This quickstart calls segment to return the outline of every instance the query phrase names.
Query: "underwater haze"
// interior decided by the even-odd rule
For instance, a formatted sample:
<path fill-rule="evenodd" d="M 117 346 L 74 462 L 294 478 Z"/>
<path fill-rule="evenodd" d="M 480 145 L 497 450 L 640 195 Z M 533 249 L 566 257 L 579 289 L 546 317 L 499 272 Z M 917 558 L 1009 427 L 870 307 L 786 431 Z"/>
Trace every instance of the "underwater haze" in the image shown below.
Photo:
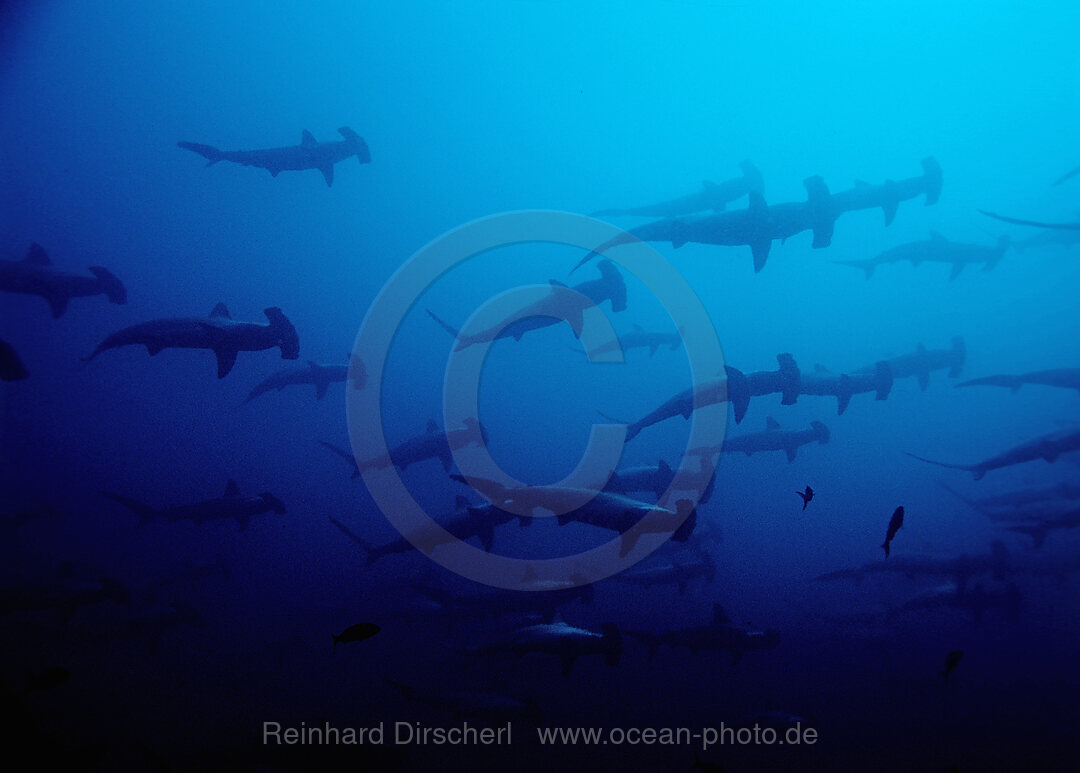
<path fill-rule="evenodd" d="M 0 533 L 0 678 L 5 748 L 79 770 L 661 770 L 1076 771 L 1080 714 L 1080 358 L 1077 354 L 1080 224 L 1079 11 L 1072 2 L 884 3 L 683 0 L 142 3 L 6 2 L 0 9 Z M 385 289 L 426 266 L 421 249 L 475 221 L 495 223 L 504 240 L 462 258 L 403 297 Z M 472 413 L 448 418 L 448 361 L 486 348 Z M 582 465 L 595 427 L 613 424 L 627 431 L 615 472 Z M 398 479 L 444 532 L 387 507 L 387 481 Z M 523 210 L 546 227 L 606 236 L 583 244 L 506 227 Z M 399 313 L 385 361 L 369 346 L 383 303 Z M 620 338 L 623 363 L 600 361 L 605 318 Z M 490 302 L 524 286 L 534 294 L 502 319 Z M 700 310 L 721 348 L 721 364 L 701 331 L 682 326 Z M 500 588 L 470 579 L 492 560 L 505 570 Z M 469 465 L 486 450 L 502 475 L 493 483 Z M 593 499 L 562 513 L 555 504 L 582 489 Z M 468 322 L 486 307 L 490 330 Z"/>

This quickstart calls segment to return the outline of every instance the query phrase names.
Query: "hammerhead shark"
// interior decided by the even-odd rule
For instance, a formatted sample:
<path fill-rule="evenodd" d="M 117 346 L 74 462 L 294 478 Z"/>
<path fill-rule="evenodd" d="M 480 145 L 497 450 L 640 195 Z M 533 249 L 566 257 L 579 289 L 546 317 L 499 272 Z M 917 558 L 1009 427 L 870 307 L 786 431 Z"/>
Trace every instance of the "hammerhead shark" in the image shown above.
<path fill-rule="evenodd" d="M 1019 225 L 1037 227 L 1047 229 L 1080 230 L 1080 222 L 1070 223 L 1052 223 L 1022 219 L 1004 216 L 996 213 L 979 209 L 980 213 L 1003 222 Z"/>
<path fill-rule="evenodd" d="M 910 453 L 908 455 L 921 461 L 939 466 L 970 471 L 976 480 L 981 480 L 985 475 L 989 471 L 1041 459 L 1049 463 L 1055 462 L 1060 455 L 1080 450 L 1080 429 L 1066 429 L 1050 433 L 1018 445 L 999 454 L 979 462 L 967 465 L 946 463 L 924 458 Z"/>
<path fill-rule="evenodd" d="M 879 265 L 908 261 L 917 266 L 924 262 L 935 262 L 951 264 L 950 280 L 955 279 L 966 266 L 976 264 L 983 265 L 983 271 L 991 271 L 1005 255 L 1010 243 L 1009 236 L 1002 236 L 994 247 L 953 242 L 933 231 L 929 240 L 907 243 L 891 248 L 872 259 L 849 261 L 835 261 L 839 264 L 862 269 L 865 273 L 865 278 L 870 279 Z"/>
<path fill-rule="evenodd" d="M 652 357 L 660 347 L 666 347 L 673 352 L 682 345 L 683 340 L 681 331 L 671 333 L 647 331 L 635 323 L 631 331 L 618 335 L 617 340 L 607 341 L 591 349 L 588 353 L 594 357 L 598 355 L 618 350 L 625 352 L 635 349 L 647 349 Z"/>
<path fill-rule="evenodd" d="M 891 179 L 880 185 L 872 185 L 858 180 L 854 188 L 833 194 L 832 199 L 833 206 L 839 213 L 865 209 L 882 208 L 886 226 L 890 225 L 894 218 L 900 202 L 925 194 L 925 203 L 928 207 L 938 201 L 942 187 L 942 174 L 940 166 L 932 156 L 922 159 L 924 175 L 895 181 Z"/>
<path fill-rule="evenodd" d="M 337 130 L 344 139 L 339 141 L 318 142 L 309 131 L 303 130 L 300 145 L 245 151 L 224 151 L 208 145 L 181 141 L 178 146 L 196 153 L 208 160 L 207 167 L 222 161 L 265 168 L 275 177 L 282 171 L 317 169 L 322 173 L 328 186 L 332 186 L 334 178 L 334 165 L 343 160 L 355 156 L 361 164 L 371 163 L 371 156 L 366 142 L 349 127 L 342 127 Z"/>
<path fill-rule="evenodd" d="M 329 520 L 350 539 L 364 549 L 368 565 L 387 555 L 409 552 L 418 548 L 428 556 L 439 546 L 453 540 L 465 541 L 471 538 L 478 538 L 485 551 L 490 552 L 494 545 L 494 529 L 513 520 L 515 516 L 492 506 L 475 507 L 464 496 L 457 496 L 455 504 L 455 510 L 449 518 L 442 519 L 445 523 L 445 533 L 428 525 L 409 535 L 409 539 L 403 536 L 381 545 L 372 545 L 349 529 L 346 525 L 331 516 Z M 529 519 L 521 519 L 521 526 L 528 525 Z"/>
<path fill-rule="evenodd" d="M 801 390 L 801 373 L 792 355 L 788 353 L 777 354 L 778 369 L 774 371 L 757 371 L 747 374 L 747 378 L 751 396 L 763 396 L 776 393 L 781 394 L 781 405 L 794 405 Z"/>
<path fill-rule="evenodd" d="M 749 630 L 733 623 L 723 608 L 715 604 L 712 623 L 660 633 L 641 631 L 627 631 L 628 635 L 638 639 L 647 645 L 650 657 L 654 655 L 660 646 L 686 647 L 693 653 L 704 651 L 727 652 L 731 655 L 733 664 L 739 662 L 744 655 L 750 651 L 772 649 L 779 645 L 781 635 L 777 630 L 759 631 Z"/>
<path fill-rule="evenodd" d="M 815 366 L 814 374 L 801 374 L 800 393 L 805 395 L 832 396 L 837 398 L 837 414 L 842 415 L 848 406 L 852 395 L 866 393 L 875 393 L 875 399 L 879 401 L 887 399 L 893 385 L 893 375 L 892 370 L 887 361 L 880 361 L 875 364 L 873 373 L 833 374 L 820 365 Z"/>
<path fill-rule="evenodd" d="M 806 430 L 783 430 L 775 419 L 768 417 L 766 423 L 766 430 L 728 438 L 719 446 L 692 449 L 689 453 L 695 455 L 707 455 L 719 452 L 734 453 L 744 453 L 748 456 L 761 452 L 774 451 L 784 451 L 789 463 L 795 460 L 799 447 L 812 443 L 827 444 L 830 438 L 830 431 L 824 424 L 818 421 L 811 422 L 811 427 Z"/>
<path fill-rule="evenodd" d="M 306 366 L 284 369 L 258 383 L 251 391 L 243 403 L 248 404 L 257 397 L 272 390 L 282 391 L 286 386 L 299 385 L 314 385 L 317 400 L 322 400 L 330 384 L 348 381 L 350 368 L 349 364 L 320 364 L 309 360 Z M 353 388 L 358 390 L 364 388 L 366 376 L 361 363 L 358 362 L 357 376 L 353 380 Z"/>
<path fill-rule="evenodd" d="M 1073 500 L 1080 499 L 1080 485 L 1063 482 L 1056 485 L 1015 490 L 982 497 L 970 497 L 962 494 L 943 483 L 939 484 L 977 512 L 985 514 L 1005 508 L 1014 508 L 1037 503 L 1045 503 L 1057 500 Z"/>
<path fill-rule="evenodd" d="M 733 408 L 735 421 L 740 423 L 748 408 L 751 395 L 748 379 L 740 370 L 725 365 L 725 376 L 706 381 L 696 389 L 700 403 L 695 407 L 695 392 L 693 388 L 682 391 L 637 421 L 628 424 L 626 438 L 627 443 L 644 429 L 672 417 L 681 416 L 687 420 L 696 407 L 704 407 L 722 402 L 730 402 Z M 619 420 L 606 417 L 613 421 Z"/>
<path fill-rule="evenodd" d="M 551 623 L 562 606 L 576 602 L 591 604 L 594 598 L 594 587 L 581 575 L 576 575 L 572 582 L 552 587 L 548 584 L 536 585 L 535 589 L 517 590 L 451 592 L 444 587 L 413 583 L 409 584 L 412 588 L 444 609 L 452 610 L 456 618 L 492 617 L 498 619 L 508 615 L 525 615 L 540 614 L 545 623 Z"/>
<path fill-rule="evenodd" d="M 480 445 L 486 442 L 486 432 L 475 418 L 466 418 L 463 428 L 442 432 L 433 420 L 429 420 L 424 433 L 408 439 L 389 450 L 389 454 L 357 461 L 357 470 L 380 469 L 385 468 L 392 464 L 403 470 L 413 464 L 429 459 L 439 459 L 445 469 L 449 470 L 452 464 L 452 450 L 458 450 L 470 445 Z M 327 443 L 322 444 L 331 450 L 338 451 L 334 447 Z"/>
<path fill-rule="evenodd" d="M 1028 384 L 1042 385 L 1070 389 L 1080 392 L 1080 368 L 1062 368 L 1037 371 L 1014 375 L 1003 374 L 984 377 L 958 383 L 956 387 L 981 386 L 996 386 L 1009 388 L 1014 392 L 1018 391 L 1023 385 Z"/>
<path fill-rule="evenodd" d="M 13 348 L 6 342 L 0 339 L 0 380 L 5 381 L 15 381 L 27 378 L 28 373 Z"/>
<path fill-rule="evenodd" d="M 965 610 L 971 613 L 976 624 L 981 622 L 987 610 L 991 608 L 1000 608 L 1008 618 L 1015 618 L 1023 608 L 1023 599 L 1019 589 L 1014 583 L 1001 587 L 984 587 L 980 582 L 969 588 L 947 584 L 923 591 L 907 601 L 890 610 L 889 615 L 893 616 L 904 613 L 937 609 L 948 609 Z"/>
<path fill-rule="evenodd" d="M 970 577 L 981 574 L 988 574 L 999 580 L 1004 579 L 1012 568 L 1012 560 L 1003 542 L 995 540 L 990 552 L 972 555 L 964 554 L 948 558 L 920 555 L 901 555 L 864 564 L 858 567 L 837 570 L 811 578 L 814 582 L 847 579 L 859 581 L 866 577 L 881 574 L 901 574 L 912 579 L 919 577 L 943 577 L 953 579 L 957 587 L 963 587 Z"/>
<path fill-rule="evenodd" d="M 690 581 L 700 576 L 707 582 L 712 582 L 715 578 L 716 569 L 715 564 L 708 553 L 702 551 L 693 556 L 623 572 L 613 578 L 618 581 L 626 582 L 643 587 L 652 587 L 662 585 L 675 585 L 680 595 L 684 594 Z"/>
<path fill-rule="evenodd" d="M 891 371 L 894 380 L 915 376 L 922 391 L 928 387 L 931 371 L 946 370 L 949 378 L 956 378 L 961 375 L 966 359 L 966 346 L 962 337 L 956 336 L 952 340 L 950 349 L 928 350 L 920 343 L 913 353 L 902 355 L 885 360 Z M 879 364 L 862 367 L 856 373 L 861 374 L 877 372 Z"/>
<path fill-rule="evenodd" d="M 524 627 L 505 635 L 486 645 L 462 650 L 467 654 L 485 658 L 503 653 L 515 655 L 519 658 L 530 653 L 547 654 L 561 659 L 563 677 L 569 676 L 578 657 L 595 654 L 602 655 L 606 664 L 610 666 L 618 665 L 621 657 L 622 643 L 618 627 L 613 623 L 604 623 L 599 633 L 571 626 L 563 621 Z"/>
<path fill-rule="evenodd" d="M 821 177 L 815 176 L 803 180 L 808 196 L 806 202 L 786 203 L 769 206 L 759 191 L 750 191 L 748 209 L 723 212 L 692 218 L 676 217 L 643 225 L 609 240 L 586 255 L 574 270 L 608 249 L 637 240 L 652 242 L 670 241 L 675 249 L 689 242 L 726 246 L 750 246 L 756 274 L 765 266 L 773 239 L 784 240 L 805 230 L 812 230 L 814 234 L 813 248 L 821 248 L 830 245 L 835 219 L 828 189 Z"/>
<path fill-rule="evenodd" d="M 124 304 L 127 300 L 127 292 L 118 278 L 102 266 L 90 266 L 89 270 L 93 276 L 89 277 L 63 271 L 55 267 L 42 247 L 35 243 L 30 245 L 27 255 L 22 261 L 0 261 L 0 291 L 15 293 L 37 295 L 45 299 L 49 305 L 54 319 L 63 315 L 71 298 L 104 294 L 114 304 Z"/>
<path fill-rule="evenodd" d="M 738 164 L 744 175 L 719 183 L 703 180 L 701 190 L 678 198 L 654 204 L 630 208 L 615 208 L 600 210 L 591 214 L 593 217 L 621 215 L 651 217 L 668 217 L 710 210 L 716 212 L 723 211 L 727 204 L 746 195 L 751 191 L 763 192 L 763 181 L 760 171 L 747 159 Z"/>
<path fill-rule="evenodd" d="M 269 325 L 233 321 L 224 303 L 218 303 L 212 310 L 208 318 L 177 318 L 153 320 L 128 327 L 110 335 L 83 361 L 88 362 L 106 350 L 128 345 L 144 345 L 151 357 L 166 348 L 183 348 L 208 349 L 214 352 L 218 363 L 218 378 L 224 378 L 232 369 L 239 351 L 259 351 L 275 347 L 280 348 L 282 358 L 293 360 L 299 358 L 299 341 L 295 328 L 278 307 L 264 309 Z"/>
<path fill-rule="evenodd" d="M 1009 530 L 1030 536 L 1033 541 L 1033 548 L 1038 549 L 1042 548 L 1049 533 L 1053 531 L 1079 529 L 1080 525 L 1080 508 L 1074 508 L 1062 514 L 1012 524 L 1008 526 Z"/>
<path fill-rule="evenodd" d="M 579 338 L 583 325 L 583 314 L 589 308 L 610 300 L 612 312 L 623 312 L 626 307 L 626 286 L 621 274 L 613 262 L 604 260 L 597 264 L 602 277 L 568 288 L 556 280 L 551 280 L 552 292 L 547 296 L 533 303 L 514 316 L 514 321 L 497 323 L 485 330 L 466 336 L 428 310 L 429 316 L 448 332 L 456 338 L 455 352 L 473 345 L 508 338 L 519 340 L 527 332 L 556 325 L 565 320 L 569 323 L 575 335 Z M 573 290 L 577 295 L 565 291 Z"/>
<path fill-rule="evenodd" d="M 235 520 L 241 530 L 246 529 L 252 516 L 270 512 L 281 514 L 286 512 L 285 505 L 271 493 L 266 492 L 253 496 L 243 496 L 234 480 L 229 479 L 222 497 L 192 504 L 155 508 L 131 498 L 107 491 L 100 492 L 105 496 L 128 508 L 138 516 L 140 526 L 158 518 L 172 522 L 187 520 L 200 524 L 215 520 Z"/>
<path fill-rule="evenodd" d="M 1016 252 L 1023 252 L 1029 249 L 1062 247 L 1068 248 L 1080 245 L 1080 230 L 1060 229 L 1048 229 L 1022 240 L 1013 240 L 1010 245 Z"/>

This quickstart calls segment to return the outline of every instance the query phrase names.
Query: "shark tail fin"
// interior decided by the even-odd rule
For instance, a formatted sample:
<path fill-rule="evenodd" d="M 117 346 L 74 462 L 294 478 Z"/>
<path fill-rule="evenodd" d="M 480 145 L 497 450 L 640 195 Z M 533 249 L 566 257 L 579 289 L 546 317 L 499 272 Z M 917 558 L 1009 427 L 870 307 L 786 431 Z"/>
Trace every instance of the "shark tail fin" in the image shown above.
<path fill-rule="evenodd" d="M 875 364 L 875 399 L 879 401 L 886 400 L 891 392 L 894 382 L 893 370 L 887 361 L 882 360 Z"/>
<path fill-rule="evenodd" d="M 366 563 L 369 565 L 377 561 L 381 554 L 369 543 L 332 516 L 328 516 L 329 520 L 344 534 L 352 541 L 358 545 L 366 553 Z"/>
<path fill-rule="evenodd" d="M 211 166 L 224 158 L 224 152 L 210 145 L 181 141 L 177 143 L 178 147 L 191 151 L 203 157 L 208 161 L 207 166 Z"/>
<path fill-rule="evenodd" d="M 727 399 L 732 406 L 736 423 L 740 423 L 748 410 L 751 396 L 751 391 L 748 379 L 743 372 L 733 367 L 725 366 Z"/>
<path fill-rule="evenodd" d="M 995 246 L 992 258 L 985 263 L 984 271 L 992 271 L 1004 257 L 1010 246 L 1011 242 L 1009 235 L 1005 234 L 1000 236 Z"/>
<path fill-rule="evenodd" d="M 831 435 L 830 431 L 826 425 L 819 421 L 811 421 L 811 427 L 816 431 L 816 439 L 819 444 L 826 444 L 829 442 Z"/>
<path fill-rule="evenodd" d="M 924 172 L 924 189 L 926 198 L 925 203 L 928 206 L 936 204 L 940 196 L 943 183 L 942 171 L 940 166 L 936 159 L 932 157 L 926 157 L 921 162 Z"/>
<path fill-rule="evenodd" d="M 157 511 L 149 505 L 139 501 L 113 492 L 105 491 L 100 491 L 102 495 L 122 505 L 130 510 L 139 517 L 138 527 L 144 526 L 157 515 Z"/>
<path fill-rule="evenodd" d="M 672 536 L 672 540 L 676 542 L 684 542 L 688 541 L 696 526 L 697 518 L 696 508 L 694 509 L 690 500 L 682 499 L 676 503 L 677 514 L 684 519 Z"/>
<path fill-rule="evenodd" d="M 449 333 L 455 338 L 459 338 L 460 331 L 449 324 L 436 315 L 429 309 L 427 309 L 427 314 L 441 327 Z"/>
<path fill-rule="evenodd" d="M 622 653 L 622 638 L 618 626 L 614 623 L 609 622 L 602 625 L 601 629 L 602 633 L 602 643 L 605 651 L 604 660 L 607 665 L 612 666 L 616 665 L 620 662 Z"/>
<path fill-rule="evenodd" d="M 101 283 L 101 290 L 107 297 L 109 301 L 115 304 L 125 304 L 127 300 L 127 294 L 124 286 L 119 279 L 106 268 L 98 266 L 90 266 L 89 271 L 97 277 Z"/>

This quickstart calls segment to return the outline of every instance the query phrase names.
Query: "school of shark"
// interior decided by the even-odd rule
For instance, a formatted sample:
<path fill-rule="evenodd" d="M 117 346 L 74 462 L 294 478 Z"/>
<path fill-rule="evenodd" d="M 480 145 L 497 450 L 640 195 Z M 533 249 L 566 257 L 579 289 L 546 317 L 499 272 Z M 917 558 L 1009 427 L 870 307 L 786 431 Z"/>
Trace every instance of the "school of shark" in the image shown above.
<path fill-rule="evenodd" d="M 97 440 L 89 457 L 58 456 L 52 492 L 6 479 L 0 497 L 6 567 L 0 574 L 0 626 L 14 646 L 3 670 L 3 722 L 48 761 L 93 770 L 429 770 L 438 758 L 411 746 L 274 748 L 255 718 L 329 727 L 347 717 L 514 728 L 585 724 L 590 708 L 610 704 L 615 723 L 648 706 L 691 723 L 706 717 L 749 726 L 829 730 L 829 695 L 881 694 L 870 703 L 883 713 L 891 700 L 936 724 L 944 751 L 926 751 L 940 770 L 989 769 L 950 733 L 949 700 L 991 701 L 980 680 L 989 656 L 979 649 L 1036 613 L 1074 617 L 1068 600 L 1080 571 L 1080 402 L 1080 359 L 1069 340 L 1059 359 L 1036 360 L 1007 337 L 992 353 L 961 311 L 931 338 L 907 320 L 845 319 L 855 358 L 838 338 L 811 348 L 795 320 L 761 314 L 753 349 L 714 330 L 731 359 L 717 371 L 674 380 L 693 359 L 685 329 L 658 321 L 645 287 L 619 257 L 644 242 L 705 298 L 733 276 L 744 315 L 798 254 L 826 279 L 865 289 L 890 285 L 963 288 L 974 305 L 987 272 L 1036 256 L 1075 261 L 1080 225 L 1038 208 L 1075 190 L 1080 171 L 1063 158 L 1058 179 L 1013 181 L 1018 195 L 1003 205 L 991 198 L 943 226 L 930 218 L 950 196 L 949 157 L 918 154 L 887 179 L 836 181 L 810 156 L 799 170 L 777 168 L 732 146 L 721 167 L 703 161 L 701 184 L 641 185 L 612 200 L 598 196 L 588 217 L 619 228 L 617 236 L 579 250 L 532 245 L 540 259 L 498 266 L 507 289 L 530 284 L 539 294 L 484 325 L 471 324 L 466 291 L 418 296 L 404 331 L 425 343 L 400 355 L 409 368 L 441 371 L 451 357 L 489 357 L 481 383 L 502 384 L 504 363 L 528 364 L 586 419 L 583 427 L 553 418 L 559 439 L 528 441 L 528 429 L 545 405 L 512 408 L 484 397 L 464 420 L 442 418 L 384 370 L 353 340 L 356 324 L 330 342 L 302 282 L 317 259 L 295 257 L 295 276 L 276 276 L 279 263 L 257 268 L 249 286 L 231 286 L 209 267 L 206 278 L 177 277 L 175 287 L 126 261 L 69 250 L 79 220 L 25 236 L 23 250 L 0 258 L 0 404 L 33 411 L 99 382 L 117 395 L 102 436 L 148 437 L 143 445 Z M 233 143 L 186 120 L 154 160 L 214 196 L 225 187 L 264 202 L 295 181 L 332 200 L 348 186 L 377 186 L 410 163 L 367 130 L 360 112 L 343 119 L 310 117 L 310 131 L 266 116 L 265 131 Z M 220 703 L 251 735 L 172 744 L 174 726 L 115 744 L 67 731 L 60 704 L 77 704 L 97 652 L 128 658 L 130 675 L 109 675 L 110 697 L 176 690 L 178 707 Z M 532 771 L 560 763 L 579 769 L 751 770 L 749 751 L 698 747 L 623 753 L 611 769 L 588 757 L 492 757 L 500 766 Z M 571 476 L 552 484 L 547 463 L 600 423 L 622 429 L 623 453 L 614 469 L 583 486 Z M 800 579 L 787 598 L 764 605 L 732 557 L 786 557 Z M 815 688 L 786 689 L 788 668 L 811 674 L 816 653 L 828 650 L 881 659 L 878 682 L 868 687 L 841 665 L 821 671 Z M 379 508 L 376 487 L 389 474 L 404 481 L 431 521 L 405 529 Z M 392 396 L 381 418 L 385 452 L 367 454 L 346 404 Z M 517 566 L 514 588 L 488 587 L 446 568 L 472 554 Z M 287 582 L 344 574 L 355 593 L 294 601 Z M 235 697 L 269 671 L 293 685 L 266 701 L 266 717 Z M 64 465 L 84 467 L 100 482 L 74 513 L 63 491 Z M 459 462 L 488 451 L 501 463 L 524 444 L 529 452 L 508 464 L 514 478 L 485 479 Z M 196 438 L 242 431 L 266 436 L 266 450 L 239 455 Z M 155 684 L 153 665 L 174 659 L 211 675 L 181 687 Z M 88 527 L 140 557 L 128 565 L 112 564 L 103 548 L 79 548 Z M 611 392 L 595 386 L 591 359 L 624 358 Z M 1030 658 L 1071 641 L 1064 621 L 1060 631 L 1029 637 Z M 717 415 L 727 423 L 723 435 L 701 444 L 677 442 Z M 66 410 L 52 424 L 35 418 L 36 437 L 18 438 L 19 447 L 48 445 Z M 861 228 L 878 247 L 855 255 L 841 234 Z M 148 459 L 154 480 L 122 470 L 129 452 Z M 302 211 L 288 228 L 330 252 L 329 237 L 307 232 Z M 964 420 L 1003 429 L 975 447 Z M 276 614 L 293 631 L 286 643 L 260 628 Z M 837 508 L 849 500 L 873 527 L 844 523 Z M 837 752 L 806 769 L 848 769 L 853 762 Z M 874 343 L 888 325 L 907 340 L 903 350 Z M 553 580 L 545 562 L 577 558 L 574 571 Z M 176 448 L 156 445 L 150 421 L 176 433 Z M 201 478 L 172 465 L 180 453 L 200 458 Z M 594 314 L 606 317 L 616 337 L 594 342 Z M 0 412 L 4 442 L 29 424 Z M 606 548 L 621 570 L 604 572 L 588 557 Z M 1030 420 L 1024 406 L 1054 405 L 1052 420 Z M 944 543 L 945 527 L 969 535 L 963 550 Z M 349 692 L 321 706 L 310 686 Z M 209 245 L 213 261 L 229 262 L 230 244 Z M 264 569 L 282 579 L 272 592 L 255 580 Z M 931 655 L 905 657 L 905 642 L 917 640 Z M 841 465 L 859 481 L 842 489 L 834 473 Z M 902 222 L 921 230 L 917 240 L 895 235 Z M 749 525 L 764 522 L 771 537 L 748 536 Z M 246 622 L 246 607 L 256 598 L 266 606 Z M 409 236 L 408 223 L 377 225 Z M 608 397 L 584 404 L 593 388 Z M 274 454 L 283 466 L 260 468 Z"/>

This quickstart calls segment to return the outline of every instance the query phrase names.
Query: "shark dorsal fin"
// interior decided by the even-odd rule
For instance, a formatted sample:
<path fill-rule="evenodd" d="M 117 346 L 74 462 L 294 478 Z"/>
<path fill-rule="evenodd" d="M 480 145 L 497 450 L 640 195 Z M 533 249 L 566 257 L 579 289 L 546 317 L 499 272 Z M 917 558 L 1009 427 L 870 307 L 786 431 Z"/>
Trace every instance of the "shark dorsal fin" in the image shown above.
<path fill-rule="evenodd" d="M 35 242 L 31 244 L 26 255 L 23 262 L 35 265 L 50 265 L 51 261 L 43 248 Z"/>
<path fill-rule="evenodd" d="M 729 617 L 721 605 L 718 604 L 714 605 L 713 623 L 716 625 L 725 625 L 730 623 L 730 619 Z"/>
<path fill-rule="evenodd" d="M 635 323 L 632 326 L 634 330 L 638 332 L 642 332 L 644 330 L 643 329 L 639 324 Z"/>
<path fill-rule="evenodd" d="M 943 236 L 938 232 L 934 230 L 930 230 L 930 237 L 932 241 L 947 241 L 944 236 Z"/>
<path fill-rule="evenodd" d="M 566 284 L 555 279 L 550 279 L 549 282 L 552 287 L 563 288 L 567 288 L 568 286 Z"/>
<path fill-rule="evenodd" d="M 438 426 L 433 419 L 429 419 L 429 420 L 426 426 L 426 434 L 436 434 L 438 431 Z"/>
<path fill-rule="evenodd" d="M 667 475 L 671 473 L 670 467 L 666 461 L 661 458 L 658 462 L 658 469 L 662 474 Z"/>
<path fill-rule="evenodd" d="M 317 143 L 316 139 L 314 137 L 311 132 L 305 129 L 302 132 L 301 144 L 305 146 L 313 145 Z"/>
<path fill-rule="evenodd" d="M 766 418 L 766 428 L 771 431 L 780 429 L 780 425 L 772 416 Z"/>
<path fill-rule="evenodd" d="M 926 348 L 925 348 L 924 344 L 920 343 L 917 346 L 917 352 L 921 354 L 926 352 Z"/>
<path fill-rule="evenodd" d="M 240 495 L 240 491 L 237 483 L 233 479 L 229 479 L 227 482 L 224 495 L 226 497 L 235 497 Z"/>
<path fill-rule="evenodd" d="M 751 191 L 748 195 L 748 208 L 751 212 L 762 213 L 767 212 L 767 204 L 762 194 L 756 191 Z"/>
<path fill-rule="evenodd" d="M 718 187 L 716 183 L 712 181 L 708 180 L 702 180 L 702 188 L 707 191 L 713 190 Z"/>
<path fill-rule="evenodd" d="M 224 303 L 219 302 L 211 311 L 209 315 L 210 319 L 221 318 L 231 319 L 231 316 L 227 308 Z"/>
<path fill-rule="evenodd" d="M 455 509 L 461 510 L 469 508 L 471 504 L 467 497 L 458 494 L 455 498 Z"/>
<path fill-rule="evenodd" d="M 321 370 L 321 366 L 313 360 L 306 360 L 307 364 L 311 370 L 316 371 Z"/>
<path fill-rule="evenodd" d="M 865 188 L 870 186 L 866 181 L 857 179 L 855 183 L 856 188 Z"/>
<path fill-rule="evenodd" d="M 814 373 L 821 373 L 825 374 L 830 372 L 829 369 L 819 363 L 814 365 Z"/>

